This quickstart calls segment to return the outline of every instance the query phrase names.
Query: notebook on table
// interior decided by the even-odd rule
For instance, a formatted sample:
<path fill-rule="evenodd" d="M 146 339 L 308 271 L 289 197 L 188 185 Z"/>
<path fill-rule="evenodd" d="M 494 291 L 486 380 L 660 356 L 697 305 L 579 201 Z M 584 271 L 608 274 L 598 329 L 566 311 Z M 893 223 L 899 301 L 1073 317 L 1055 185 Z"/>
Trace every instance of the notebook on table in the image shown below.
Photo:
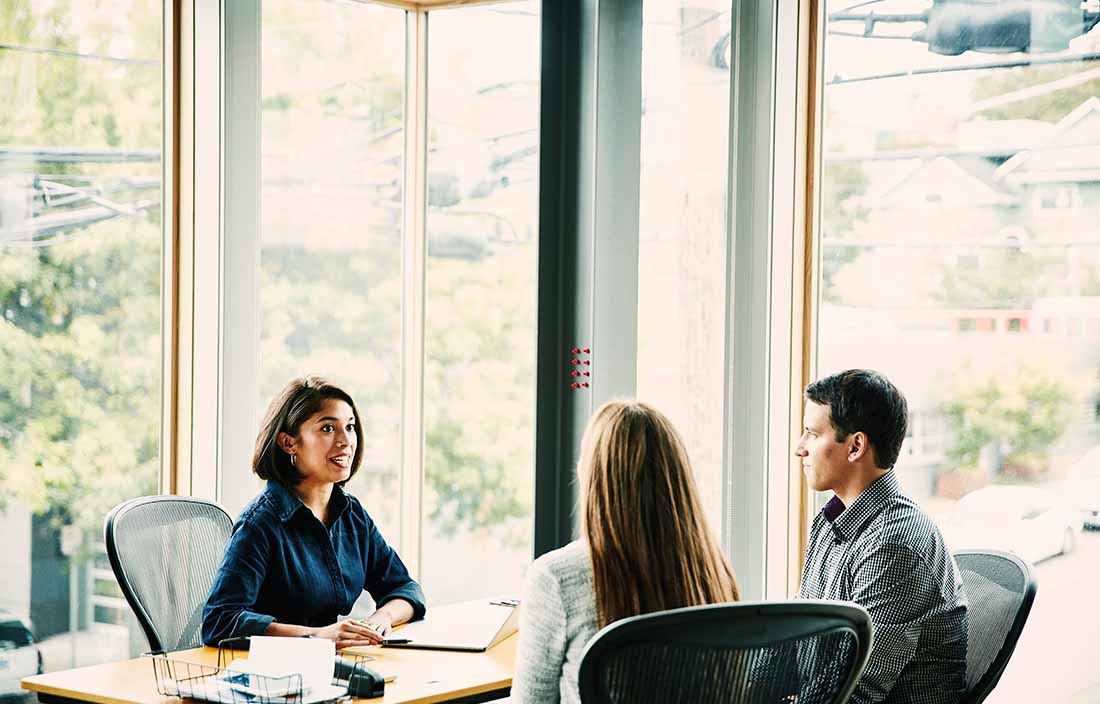
<path fill-rule="evenodd" d="M 451 605 L 429 608 L 424 620 L 407 624 L 393 631 L 383 646 L 390 647 L 453 650 L 475 652 L 483 652 L 518 630 L 518 600 L 502 599 L 481 599 Z"/>

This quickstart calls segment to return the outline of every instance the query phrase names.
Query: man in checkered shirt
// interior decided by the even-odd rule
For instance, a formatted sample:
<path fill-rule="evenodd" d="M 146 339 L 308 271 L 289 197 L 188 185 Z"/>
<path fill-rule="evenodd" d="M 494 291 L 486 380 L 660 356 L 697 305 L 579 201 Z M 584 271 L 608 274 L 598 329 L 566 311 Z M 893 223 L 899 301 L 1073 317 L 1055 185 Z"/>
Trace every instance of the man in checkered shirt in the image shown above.
<path fill-rule="evenodd" d="M 858 704 L 881 703 L 956 704 L 966 687 L 967 604 L 958 569 L 935 524 L 913 501 L 904 495 L 892 470 L 906 435 L 908 413 L 905 398 L 889 380 L 874 371 L 848 370 L 810 384 L 807 388 L 803 432 L 794 454 L 801 458 L 809 486 L 816 491 L 831 491 L 835 494 L 812 522 L 800 590 L 801 598 L 846 600 L 858 603 L 869 612 L 874 631 L 871 654 L 851 701 Z"/>

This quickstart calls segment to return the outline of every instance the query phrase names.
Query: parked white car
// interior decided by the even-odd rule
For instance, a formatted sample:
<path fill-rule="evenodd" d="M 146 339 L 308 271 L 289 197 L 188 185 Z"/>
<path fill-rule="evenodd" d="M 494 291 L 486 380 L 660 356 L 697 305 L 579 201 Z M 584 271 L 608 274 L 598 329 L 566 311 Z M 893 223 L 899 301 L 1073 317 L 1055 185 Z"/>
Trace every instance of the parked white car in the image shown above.
<path fill-rule="evenodd" d="M 962 497 L 956 505 L 950 518 L 941 527 L 949 550 L 990 548 L 1013 552 L 1034 564 L 1049 557 L 1072 552 L 1082 531 L 1082 519 L 1080 511 L 1066 503 L 1048 490 L 1036 487 L 994 485 L 976 490 Z"/>
<path fill-rule="evenodd" d="M 1077 496 L 1081 505 L 1081 513 L 1085 528 L 1092 530 L 1100 530 L 1100 480 L 1096 479 L 1082 483 L 1078 488 Z"/>
<path fill-rule="evenodd" d="M 1085 452 L 1072 466 L 1068 467 L 1069 485 L 1076 502 L 1081 510 L 1085 527 L 1089 529 L 1100 529 L 1100 444 Z"/>
<path fill-rule="evenodd" d="M 27 693 L 20 686 L 20 680 L 25 677 L 42 673 L 41 655 L 35 643 L 28 620 L 0 609 L 0 697 L 21 696 Z"/>

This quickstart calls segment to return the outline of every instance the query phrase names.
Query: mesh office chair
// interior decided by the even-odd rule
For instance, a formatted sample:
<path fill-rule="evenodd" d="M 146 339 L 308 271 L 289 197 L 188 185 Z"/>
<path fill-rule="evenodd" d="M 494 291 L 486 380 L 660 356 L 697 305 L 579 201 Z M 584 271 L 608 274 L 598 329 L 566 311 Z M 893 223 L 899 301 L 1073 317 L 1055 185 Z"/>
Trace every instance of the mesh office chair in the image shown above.
<path fill-rule="evenodd" d="M 658 701 L 699 703 L 774 704 L 797 699 L 798 704 L 828 704 L 845 701 L 854 689 L 868 658 L 872 627 L 866 611 L 852 603 L 802 600 L 785 602 L 724 604 L 678 609 L 623 619 L 603 628 L 586 646 L 579 668 L 579 696 L 585 704 L 628 704 Z"/>
<path fill-rule="evenodd" d="M 1010 553 L 991 550 L 964 550 L 954 553 L 962 578 L 968 601 L 967 692 L 959 704 L 976 704 L 983 701 L 997 684 L 1015 647 L 1033 604 L 1037 587 L 1032 568 L 1027 562 Z"/>
<path fill-rule="evenodd" d="M 203 608 L 234 524 L 223 508 L 211 502 L 178 496 L 151 496 L 137 498 L 120 504 L 109 513 L 105 522 L 105 543 L 112 570 L 125 598 L 137 617 L 153 650 L 177 650 L 201 645 L 201 621 Z"/>

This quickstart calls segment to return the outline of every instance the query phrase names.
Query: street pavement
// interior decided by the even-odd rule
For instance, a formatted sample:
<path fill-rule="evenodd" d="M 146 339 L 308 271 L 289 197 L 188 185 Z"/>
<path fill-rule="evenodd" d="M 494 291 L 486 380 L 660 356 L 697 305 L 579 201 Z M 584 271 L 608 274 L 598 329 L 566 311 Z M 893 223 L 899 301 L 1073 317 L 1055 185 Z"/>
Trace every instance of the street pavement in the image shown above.
<path fill-rule="evenodd" d="M 1047 559 L 1036 566 L 1038 587 L 1035 603 L 1014 653 L 999 683 L 986 701 L 990 704 L 1021 704 L 1025 703 L 1090 704 L 1100 701 L 1100 667 L 1092 647 L 1100 642 L 1100 604 L 1092 600 L 1100 591 L 1100 532 L 1085 531 L 1072 554 Z"/>

